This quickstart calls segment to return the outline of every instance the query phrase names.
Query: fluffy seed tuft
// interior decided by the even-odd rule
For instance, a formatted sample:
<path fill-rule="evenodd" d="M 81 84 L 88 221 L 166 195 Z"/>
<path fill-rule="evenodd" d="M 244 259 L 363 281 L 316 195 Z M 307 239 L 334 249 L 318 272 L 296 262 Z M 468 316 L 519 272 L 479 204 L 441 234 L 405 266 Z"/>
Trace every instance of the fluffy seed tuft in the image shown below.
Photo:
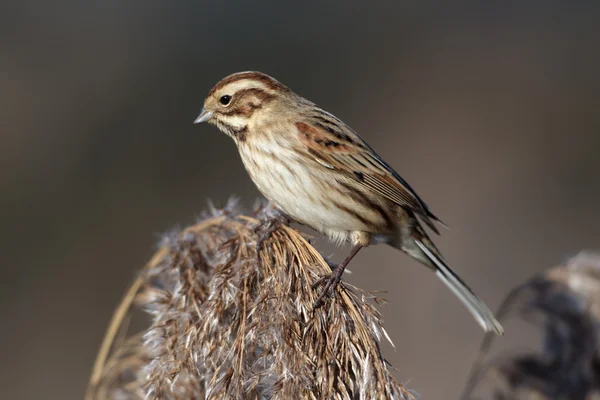
<path fill-rule="evenodd" d="M 411 399 L 412 395 L 392 377 L 379 348 L 379 341 L 385 335 L 380 314 L 370 300 L 380 301 L 356 289 L 340 285 L 334 297 L 313 315 L 312 309 L 317 294 L 310 286 L 321 277 L 331 272 L 329 265 L 299 232 L 287 226 L 279 226 L 265 241 L 260 236 L 266 231 L 256 228 L 262 221 L 242 215 L 231 207 L 220 212 L 213 210 L 207 217 L 166 240 L 141 273 L 116 312 L 97 360 L 86 399 L 130 398 L 167 399 L 247 399 L 370 399 L 374 398 Z M 122 340 L 114 340 L 134 300 L 151 318 L 150 328 Z M 258 212 L 259 217 L 268 218 L 269 212 Z"/>

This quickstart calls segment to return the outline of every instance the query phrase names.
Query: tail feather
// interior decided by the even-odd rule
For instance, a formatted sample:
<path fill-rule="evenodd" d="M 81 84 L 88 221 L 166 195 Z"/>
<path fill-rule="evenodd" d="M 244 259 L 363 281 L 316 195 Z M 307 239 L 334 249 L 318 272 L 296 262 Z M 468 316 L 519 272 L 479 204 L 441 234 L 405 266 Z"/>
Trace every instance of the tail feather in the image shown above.
<path fill-rule="evenodd" d="M 476 296 L 472 291 L 460 278 L 445 262 L 445 261 L 427 246 L 426 242 L 419 240 L 413 239 L 415 243 L 431 263 L 431 266 L 435 268 L 436 274 L 442 281 L 458 298 L 486 332 L 492 331 L 498 335 L 503 335 L 504 329 L 494 316 L 485 303 Z"/>

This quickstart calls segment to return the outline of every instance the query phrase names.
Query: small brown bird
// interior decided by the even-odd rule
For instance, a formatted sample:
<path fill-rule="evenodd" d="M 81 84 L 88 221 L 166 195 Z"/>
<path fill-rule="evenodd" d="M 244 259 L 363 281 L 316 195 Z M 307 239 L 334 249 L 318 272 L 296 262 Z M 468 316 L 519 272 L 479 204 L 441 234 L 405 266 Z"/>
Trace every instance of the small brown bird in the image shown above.
<path fill-rule="evenodd" d="M 350 253 L 328 278 L 315 306 L 319 306 L 328 292 L 337 286 L 347 265 L 360 249 L 374 243 L 383 242 L 405 252 L 432 270 L 466 307 L 485 331 L 503 334 L 503 328 L 488 308 L 448 265 L 421 225 L 420 221 L 439 234 L 434 222 L 441 222 L 402 177 L 391 168 L 357 133 L 335 116 L 295 93 L 275 79 L 263 73 L 250 71 L 231 74 L 216 84 L 208 94 L 202 111 L 194 123 L 209 122 L 234 139 L 246 169 L 257 187 L 268 200 L 290 218 L 325 234 L 338 244 L 349 240 L 353 246 Z"/>

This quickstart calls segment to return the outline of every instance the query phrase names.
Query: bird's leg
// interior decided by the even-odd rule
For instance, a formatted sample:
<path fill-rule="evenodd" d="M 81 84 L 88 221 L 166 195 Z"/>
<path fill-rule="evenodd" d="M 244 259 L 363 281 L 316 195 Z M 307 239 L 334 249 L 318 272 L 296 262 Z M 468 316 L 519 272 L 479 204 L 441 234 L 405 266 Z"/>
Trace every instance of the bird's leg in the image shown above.
<path fill-rule="evenodd" d="M 356 244 L 351 250 L 349 254 L 332 272 L 328 277 L 322 278 L 313 285 L 313 289 L 316 286 L 320 286 L 321 283 L 325 282 L 324 287 L 322 291 L 317 299 L 314 304 L 313 309 L 319 308 L 323 304 L 323 300 L 329 291 L 333 292 L 341 280 L 341 277 L 345 269 L 349 263 L 354 257 L 364 246 L 360 244 Z"/>
<path fill-rule="evenodd" d="M 257 227 L 254 230 L 258 237 L 257 246 L 257 252 L 261 250 L 263 245 L 271 236 L 275 231 L 283 225 L 289 225 L 291 221 L 289 217 L 273 205 L 270 204 L 262 210 L 259 217 L 261 221 Z"/>

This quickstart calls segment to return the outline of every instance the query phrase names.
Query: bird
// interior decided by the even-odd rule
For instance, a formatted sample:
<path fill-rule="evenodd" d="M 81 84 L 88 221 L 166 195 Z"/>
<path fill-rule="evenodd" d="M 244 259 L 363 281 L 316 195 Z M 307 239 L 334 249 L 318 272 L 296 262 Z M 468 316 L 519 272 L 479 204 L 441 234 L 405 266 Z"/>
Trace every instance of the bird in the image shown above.
<path fill-rule="evenodd" d="M 436 224 L 445 225 L 432 212 L 411 186 L 357 133 L 339 118 L 298 94 L 271 76 L 257 71 L 243 71 L 222 78 L 209 92 L 194 124 L 208 122 L 233 139 L 248 174 L 258 189 L 272 205 L 288 217 L 325 235 L 336 244 L 350 242 L 352 247 L 348 255 L 324 281 L 322 290 L 315 303 L 315 308 L 322 306 L 328 293 L 333 292 L 339 283 L 346 267 L 361 249 L 373 244 L 385 243 L 404 252 L 431 270 L 457 297 L 485 331 L 503 335 L 503 328 L 490 310 L 448 264 L 425 230 L 423 224 L 439 235 Z"/>

